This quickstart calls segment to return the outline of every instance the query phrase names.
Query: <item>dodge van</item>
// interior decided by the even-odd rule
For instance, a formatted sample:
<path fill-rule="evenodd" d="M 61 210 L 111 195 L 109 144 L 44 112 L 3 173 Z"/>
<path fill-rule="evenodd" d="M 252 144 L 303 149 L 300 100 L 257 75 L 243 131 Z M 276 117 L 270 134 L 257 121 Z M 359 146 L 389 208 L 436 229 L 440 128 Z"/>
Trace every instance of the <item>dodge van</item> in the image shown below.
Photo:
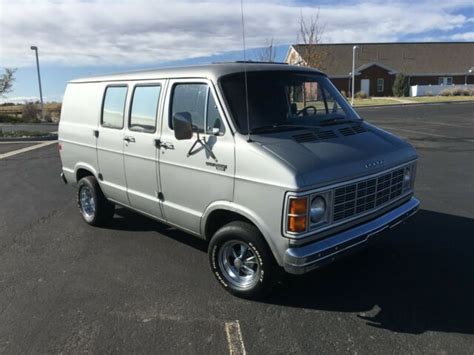
<path fill-rule="evenodd" d="M 115 206 L 122 206 L 207 240 L 210 269 L 220 284 L 233 294 L 244 297 L 255 297 L 270 289 L 281 269 L 292 274 L 301 274 L 320 267 L 365 245 L 381 232 L 398 225 L 417 211 L 419 202 L 414 196 L 417 154 L 412 145 L 363 120 L 324 74 L 318 70 L 281 64 L 241 62 L 125 73 L 79 79 L 68 83 L 64 97 L 59 128 L 59 145 L 63 181 L 77 187 L 77 199 L 79 210 L 85 222 L 95 226 L 106 224 L 113 218 Z"/>

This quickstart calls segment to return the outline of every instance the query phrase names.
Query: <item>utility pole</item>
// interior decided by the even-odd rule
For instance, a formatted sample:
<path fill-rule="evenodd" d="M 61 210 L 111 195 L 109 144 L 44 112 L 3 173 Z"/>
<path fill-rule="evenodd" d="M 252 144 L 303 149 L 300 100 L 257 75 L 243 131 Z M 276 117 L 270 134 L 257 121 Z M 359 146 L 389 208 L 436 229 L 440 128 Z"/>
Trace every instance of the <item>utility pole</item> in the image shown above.
<path fill-rule="evenodd" d="M 37 46 L 31 46 L 30 49 L 35 51 L 36 59 L 37 71 L 39 86 L 40 95 L 41 111 L 41 120 L 44 121 L 44 107 L 42 91 L 41 79 L 40 72 L 39 61 L 38 54 L 38 50 Z"/>

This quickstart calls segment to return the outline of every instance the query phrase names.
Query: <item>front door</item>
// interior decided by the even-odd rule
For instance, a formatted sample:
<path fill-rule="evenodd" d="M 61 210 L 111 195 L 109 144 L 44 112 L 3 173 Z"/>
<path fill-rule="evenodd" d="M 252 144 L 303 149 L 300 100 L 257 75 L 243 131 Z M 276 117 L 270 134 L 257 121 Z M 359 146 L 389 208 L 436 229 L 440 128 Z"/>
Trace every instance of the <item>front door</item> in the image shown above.
<path fill-rule="evenodd" d="M 370 79 L 361 79 L 361 91 L 365 92 L 368 95 L 366 96 L 370 96 Z"/>
<path fill-rule="evenodd" d="M 167 97 L 162 125 L 160 156 L 160 176 L 164 216 L 168 222 L 178 225 L 199 234 L 201 218 L 207 207 L 214 201 L 233 201 L 234 167 L 234 139 L 226 123 L 218 102 L 214 87 L 209 80 L 177 80 L 171 81 L 168 87 Z M 179 140 L 175 139 L 172 121 L 173 115 L 179 112 L 185 112 L 190 113 L 195 130 L 192 139 L 186 140 Z M 199 135 L 205 147 L 199 143 L 193 146 Z"/>
<path fill-rule="evenodd" d="M 161 122 L 161 110 L 162 104 L 161 95 L 163 86 L 163 82 L 136 83 L 133 87 L 127 121 L 127 127 L 124 137 L 124 163 L 127 186 L 127 190 L 130 206 L 155 217 L 161 218 L 162 214 L 160 204 L 158 197 L 159 188 L 158 161 L 158 150 L 156 146 L 156 140 L 159 136 L 157 122 Z"/>

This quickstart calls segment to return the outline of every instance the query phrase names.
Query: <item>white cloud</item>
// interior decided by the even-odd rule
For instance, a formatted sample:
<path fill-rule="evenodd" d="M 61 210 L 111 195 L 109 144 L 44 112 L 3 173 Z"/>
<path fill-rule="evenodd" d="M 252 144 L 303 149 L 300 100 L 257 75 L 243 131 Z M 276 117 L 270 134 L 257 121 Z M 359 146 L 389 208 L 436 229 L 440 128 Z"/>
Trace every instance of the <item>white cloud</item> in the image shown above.
<path fill-rule="evenodd" d="M 451 40 L 464 41 L 474 41 L 474 32 L 464 32 L 466 33 L 462 33 L 451 35 L 450 38 Z"/>
<path fill-rule="evenodd" d="M 13 97 L 0 97 L 0 104 L 8 102 L 9 103 L 17 103 L 34 102 L 39 101 L 39 97 L 35 96 L 17 96 Z"/>
<path fill-rule="evenodd" d="M 241 48 L 240 2 L 217 0 L 199 3 L 183 0 L 164 1 L 128 0 L 115 1 L 109 0 L 55 0 L 33 1 L 17 0 L 0 2 L 0 66 L 19 66 L 34 65 L 29 47 L 33 44 L 39 47 L 42 63 L 52 63 L 72 65 L 148 64 L 216 54 Z M 465 25 L 472 20 L 455 13 L 456 9 L 471 6 L 465 0 L 448 2 L 423 0 L 419 2 L 387 3 L 362 2 L 343 5 L 320 5 L 320 19 L 325 25 L 325 42 L 348 42 L 393 41 L 408 35 L 419 35 L 431 31 L 452 31 Z M 317 11 L 316 7 L 296 5 L 289 1 L 275 1 L 267 0 L 263 2 L 245 2 L 245 21 L 248 47 L 260 47 L 273 36 L 275 43 L 295 43 L 300 13 L 310 15 Z M 472 33 L 461 34 L 459 38 L 472 39 Z"/>

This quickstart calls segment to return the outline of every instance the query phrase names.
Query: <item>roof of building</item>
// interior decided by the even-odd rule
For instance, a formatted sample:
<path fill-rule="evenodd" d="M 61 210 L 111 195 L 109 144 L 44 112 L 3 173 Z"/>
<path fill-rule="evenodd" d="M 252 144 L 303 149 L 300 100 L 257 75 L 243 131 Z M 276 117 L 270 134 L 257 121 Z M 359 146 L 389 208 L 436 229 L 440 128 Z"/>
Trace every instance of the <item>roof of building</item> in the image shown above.
<path fill-rule="evenodd" d="M 321 74 L 318 70 L 311 68 L 289 65 L 285 63 L 240 62 L 230 62 L 228 63 L 217 63 L 205 65 L 174 67 L 163 68 L 151 70 L 146 70 L 89 77 L 71 80 L 70 83 L 97 82 L 140 80 L 165 79 L 170 78 L 206 78 L 216 80 L 225 75 L 244 72 L 245 69 L 247 72 L 266 71 L 284 71 L 311 72 Z"/>
<path fill-rule="evenodd" d="M 409 75 L 438 75 L 442 74 L 465 75 L 474 64 L 474 42 L 406 42 L 404 43 L 360 43 L 338 44 L 324 44 L 312 45 L 322 51 L 322 63 L 318 68 L 331 77 L 348 76 L 352 69 L 352 52 L 354 44 L 359 47 L 356 53 L 356 68 L 365 67 L 369 64 L 379 65 L 384 68 L 388 68 L 393 72 L 402 72 Z M 292 55 L 292 48 L 305 60 L 305 48 L 309 45 L 297 44 L 290 47 L 285 62 L 294 62 L 288 57 Z"/>

